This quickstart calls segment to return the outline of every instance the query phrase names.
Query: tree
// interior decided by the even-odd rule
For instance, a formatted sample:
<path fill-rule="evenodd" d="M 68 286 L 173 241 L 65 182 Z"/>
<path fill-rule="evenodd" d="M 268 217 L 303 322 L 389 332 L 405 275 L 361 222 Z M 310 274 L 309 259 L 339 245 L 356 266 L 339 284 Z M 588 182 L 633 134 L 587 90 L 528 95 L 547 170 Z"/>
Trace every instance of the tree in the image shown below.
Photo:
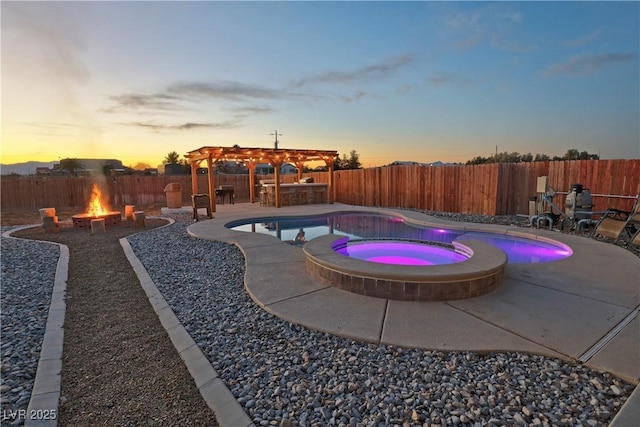
<path fill-rule="evenodd" d="M 466 162 L 467 165 L 477 165 L 489 163 L 489 159 L 485 157 L 479 156 L 477 156 Z"/>
<path fill-rule="evenodd" d="M 133 166 L 132 169 L 144 171 L 146 169 L 151 169 L 152 167 L 147 163 L 141 162 L 139 162 Z"/>
<path fill-rule="evenodd" d="M 599 160 L 599 155 L 595 154 L 591 154 L 585 151 L 581 151 L 583 152 L 580 152 L 579 157 L 580 160 Z"/>
<path fill-rule="evenodd" d="M 359 161 L 359 155 L 356 150 L 352 150 L 350 153 L 349 159 L 347 161 L 347 165 L 346 169 L 359 169 L 361 168 L 361 164 Z"/>
<path fill-rule="evenodd" d="M 598 160 L 600 155 L 595 154 L 591 154 L 586 151 L 581 151 L 581 152 L 576 149 L 569 149 L 566 153 L 560 160 Z"/>
<path fill-rule="evenodd" d="M 579 158 L 580 153 L 579 152 L 577 149 L 569 149 L 564 156 L 563 159 L 568 160 L 578 160 Z"/>
<path fill-rule="evenodd" d="M 477 156 L 466 162 L 469 165 L 474 165 L 492 163 L 509 163 L 550 161 L 571 160 L 599 160 L 599 155 L 595 154 L 591 154 L 585 151 L 580 152 L 576 149 L 569 149 L 563 157 L 557 156 L 551 157 L 545 154 L 535 154 L 535 156 L 530 153 L 522 155 L 517 152 L 508 153 L 508 152 L 497 153 L 488 157 Z"/>
<path fill-rule="evenodd" d="M 62 170 L 64 170 L 68 171 L 70 175 L 77 175 L 76 170 L 84 168 L 83 164 L 76 158 L 66 158 L 60 160 L 60 166 Z"/>
<path fill-rule="evenodd" d="M 182 162 L 180 159 L 180 155 L 175 151 L 171 151 L 173 152 L 168 153 L 166 157 L 164 159 L 164 163 L 167 164 L 182 164 Z"/>

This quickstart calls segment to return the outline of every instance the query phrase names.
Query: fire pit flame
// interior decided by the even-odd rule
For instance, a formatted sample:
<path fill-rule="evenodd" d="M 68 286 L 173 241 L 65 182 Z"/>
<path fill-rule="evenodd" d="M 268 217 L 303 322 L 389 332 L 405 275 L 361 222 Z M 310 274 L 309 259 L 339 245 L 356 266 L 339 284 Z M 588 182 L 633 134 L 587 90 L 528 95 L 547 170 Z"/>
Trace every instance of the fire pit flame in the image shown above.
<path fill-rule="evenodd" d="M 106 226 L 121 224 L 121 212 L 117 211 L 110 211 L 108 206 L 102 202 L 102 193 L 97 183 L 93 183 L 92 192 L 88 208 L 86 213 L 78 214 L 72 216 L 73 226 L 81 228 L 90 228 L 92 219 L 104 219 Z"/>
<path fill-rule="evenodd" d="M 94 183 L 92 189 L 92 193 L 87 213 L 89 216 L 98 217 L 108 214 L 109 210 L 104 208 L 101 199 L 102 194 L 100 189 L 96 183 Z"/>

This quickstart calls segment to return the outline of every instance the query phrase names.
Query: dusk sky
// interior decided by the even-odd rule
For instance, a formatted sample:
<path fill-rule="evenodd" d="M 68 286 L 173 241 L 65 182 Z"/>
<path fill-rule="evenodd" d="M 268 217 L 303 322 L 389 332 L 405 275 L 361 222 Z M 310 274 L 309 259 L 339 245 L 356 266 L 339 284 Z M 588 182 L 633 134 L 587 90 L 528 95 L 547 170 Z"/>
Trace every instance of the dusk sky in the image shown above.
<path fill-rule="evenodd" d="M 171 150 L 182 154 L 202 146 L 272 147 L 276 128 L 281 148 L 338 150 L 341 155 L 356 150 L 364 167 L 382 165 L 395 160 L 462 162 L 499 151 L 561 155 L 571 148 L 601 155 L 603 159 L 640 158 L 640 2 L 96 2 L 4 2 L 0 3 L 2 48 L 2 138 L 0 162 L 56 161 L 62 158 L 117 158 L 130 167 L 142 161 L 156 167 Z"/>

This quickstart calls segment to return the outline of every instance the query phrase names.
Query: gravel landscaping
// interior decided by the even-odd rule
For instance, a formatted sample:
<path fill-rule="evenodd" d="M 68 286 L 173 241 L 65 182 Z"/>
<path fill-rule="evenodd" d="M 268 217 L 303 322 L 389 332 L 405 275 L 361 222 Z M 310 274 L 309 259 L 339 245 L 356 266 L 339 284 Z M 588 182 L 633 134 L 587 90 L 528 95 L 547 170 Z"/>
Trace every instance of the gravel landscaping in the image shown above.
<path fill-rule="evenodd" d="M 240 251 L 232 245 L 190 238 L 184 230 L 191 222 L 179 221 L 172 226 L 129 237 L 131 246 L 183 324 L 201 348 L 237 399 L 257 425 L 488 425 L 606 425 L 634 388 L 613 376 L 560 360 L 539 356 L 511 353 L 481 355 L 467 352 L 444 353 L 362 343 L 303 328 L 270 315 L 255 305 L 243 289 L 244 260 Z"/>
<path fill-rule="evenodd" d="M 116 226 L 111 226 L 106 233 L 94 233 L 65 224 L 58 233 L 44 233 L 40 227 L 17 231 L 13 234 L 24 238 L 55 241 L 67 245 L 70 253 L 66 298 L 61 399 L 56 415 L 60 425 L 78 426 L 101 425 L 199 425 L 216 426 L 215 417 L 202 398 L 190 375 L 161 325 L 119 243 L 120 238 L 138 232 L 129 222 Z M 22 425 L 25 416 L 18 411 L 27 409 L 40 353 L 58 255 L 57 244 L 2 238 L 2 411 L 2 425 Z M 147 220 L 147 229 L 166 224 L 164 220 Z"/>

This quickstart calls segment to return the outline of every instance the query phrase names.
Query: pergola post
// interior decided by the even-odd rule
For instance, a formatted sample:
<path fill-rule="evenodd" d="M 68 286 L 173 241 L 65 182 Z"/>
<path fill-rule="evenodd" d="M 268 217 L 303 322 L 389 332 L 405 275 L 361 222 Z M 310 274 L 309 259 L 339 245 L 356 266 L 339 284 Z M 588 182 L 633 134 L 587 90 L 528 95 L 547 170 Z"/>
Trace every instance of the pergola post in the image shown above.
<path fill-rule="evenodd" d="M 250 159 L 247 164 L 249 175 L 249 185 L 250 203 L 254 203 L 255 199 L 255 174 L 256 162 L 252 159 Z"/>
<path fill-rule="evenodd" d="M 197 173 L 197 168 L 201 161 L 197 160 L 193 160 L 190 162 L 191 170 L 192 195 L 197 194 L 198 190 Z"/>
<path fill-rule="evenodd" d="M 207 160 L 208 168 L 208 181 L 210 200 L 210 206 L 211 212 L 216 212 L 216 207 L 215 182 L 215 178 L 213 172 L 213 154 L 209 153 Z"/>
<path fill-rule="evenodd" d="M 335 197 L 334 190 L 334 180 L 333 161 L 332 161 L 326 165 L 328 165 L 328 190 L 327 188 L 328 196 L 328 203 L 333 204 L 334 202 Z"/>
<path fill-rule="evenodd" d="M 328 203 L 333 204 L 335 199 L 334 190 L 335 192 L 334 183 L 334 168 L 335 156 L 323 156 L 323 159 L 328 169 L 328 179 L 327 198 Z"/>
<path fill-rule="evenodd" d="M 282 161 L 279 157 L 279 155 L 276 155 L 275 159 L 273 159 L 271 163 L 274 167 L 275 191 L 275 204 L 278 209 L 282 206 L 281 198 L 280 179 L 280 169 L 282 165 Z"/>
<path fill-rule="evenodd" d="M 302 179 L 303 170 L 304 166 L 304 161 L 298 161 L 294 164 L 296 164 L 297 172 L 297 179 L 299 183 Z"/>

